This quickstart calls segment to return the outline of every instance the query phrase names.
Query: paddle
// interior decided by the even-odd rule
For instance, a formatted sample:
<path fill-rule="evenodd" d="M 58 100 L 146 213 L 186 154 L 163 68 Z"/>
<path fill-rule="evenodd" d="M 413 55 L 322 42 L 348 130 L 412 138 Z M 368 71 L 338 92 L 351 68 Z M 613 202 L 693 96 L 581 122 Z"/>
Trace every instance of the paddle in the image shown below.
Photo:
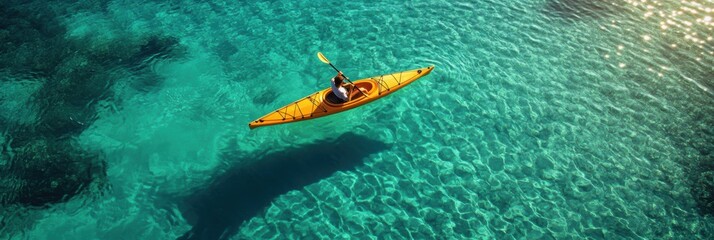
<path fill-rule="evenodd" d="M 340 71 L 320 52 L 318 52 L 317 55 L 321 62 L 328 64 L 335 70 L 339 73 L 340 73 Z M 343 74 L 342 74 L 349 83 L 351 84 L 360 92 L 366 97 L 370 97 L 369 96 L 354 84 L 348 77 Z"/>

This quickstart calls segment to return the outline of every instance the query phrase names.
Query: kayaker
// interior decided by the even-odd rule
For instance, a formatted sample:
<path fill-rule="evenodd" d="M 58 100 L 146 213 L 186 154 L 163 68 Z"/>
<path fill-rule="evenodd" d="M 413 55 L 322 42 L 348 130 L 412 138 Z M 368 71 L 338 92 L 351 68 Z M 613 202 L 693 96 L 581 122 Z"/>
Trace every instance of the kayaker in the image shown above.
<path fill-rule="evenodd" d="M 336 76 L 331 79 L 331 87 L 334 94 L 339 98 L 346 102 L 349 100 L 348 93 L 346 86 L 343 82 L 345 78 L 342 72 L 340 70 Z"/>

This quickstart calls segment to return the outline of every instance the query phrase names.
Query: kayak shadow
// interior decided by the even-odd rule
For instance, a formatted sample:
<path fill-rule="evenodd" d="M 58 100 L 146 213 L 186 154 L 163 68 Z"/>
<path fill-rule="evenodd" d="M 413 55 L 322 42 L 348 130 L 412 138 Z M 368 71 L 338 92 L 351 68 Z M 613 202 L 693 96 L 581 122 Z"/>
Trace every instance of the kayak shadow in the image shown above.
<path fill-rule="evenodd" d="M 226 239 L 237 233 L 241 224 L 264 211 L 270 204 L 273 199 L 292 190 L 301 189 L 308 185 L 319 181 L 330 176 L 337 171 L 350 171 L 361 165 L 368 155 L 388 149 L 389 144 L 352 133 L 346 133 L 335 139 L 323 140 L 309 144 L 296 146 L 281 151 L 243 156 L 228 153 L 223 156 L 227 161 L 240 163 L 214 179 L 210 185 L 193 193 L 184 199 L 181 211 L 193 228 L 178 239 Z"/>

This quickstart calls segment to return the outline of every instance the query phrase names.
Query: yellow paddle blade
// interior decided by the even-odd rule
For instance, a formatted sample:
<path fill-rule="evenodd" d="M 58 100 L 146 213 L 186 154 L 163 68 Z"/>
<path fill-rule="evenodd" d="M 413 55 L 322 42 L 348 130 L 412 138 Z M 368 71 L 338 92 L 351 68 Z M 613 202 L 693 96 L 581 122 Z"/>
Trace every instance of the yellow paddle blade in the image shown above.
<path fill-rule="evenodd" d="M 317 55 L 321 62 L 322 61 L 323 63 L 330 64 L 329 60 L 320 52 L 318 52 Z"/>

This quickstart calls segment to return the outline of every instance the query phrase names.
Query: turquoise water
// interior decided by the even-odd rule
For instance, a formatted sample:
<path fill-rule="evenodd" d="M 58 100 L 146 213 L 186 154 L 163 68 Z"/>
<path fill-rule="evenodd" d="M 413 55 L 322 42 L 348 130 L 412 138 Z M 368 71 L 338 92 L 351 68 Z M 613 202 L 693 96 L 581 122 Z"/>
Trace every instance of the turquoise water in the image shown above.
<path fill-rule="evenodd" d="M 712 43 L 714 2 L 542 0 L 502 1 L 414 1 L 410 2 L 262 1 L 239 3 L 232 1 L 142 1 L 32 2 L 11 0 L 0 2 L 2 50 L 0 54 L 0 119 L 2 150 L 0 186 L 0 238 L 19 239 L 349 239 L 541 239 L 598 239 L 645 238 L 708 239 L 714 236 L 714 52 Z M 326 86 L 334 71 L 314 57 L 320 50 L 351 79 L 434 65 L 434 72 L 391 96 L 352 111 L 310 121 L 248 130 L 247 122 Z"/>

